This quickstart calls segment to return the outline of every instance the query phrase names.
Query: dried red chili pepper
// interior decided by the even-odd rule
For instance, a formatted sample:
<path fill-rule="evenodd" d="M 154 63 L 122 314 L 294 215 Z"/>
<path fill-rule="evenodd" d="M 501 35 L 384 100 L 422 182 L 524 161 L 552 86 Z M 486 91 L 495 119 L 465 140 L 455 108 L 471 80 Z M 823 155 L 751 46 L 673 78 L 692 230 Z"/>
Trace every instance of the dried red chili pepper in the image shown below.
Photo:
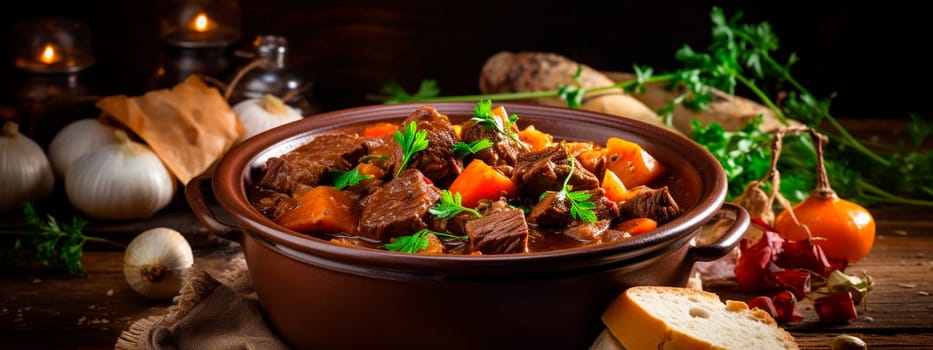
<path fill-rule="evenodd" d="M 815 299 L 813 303 L 815 310 L 821 321 L 829 323 L 845 323 L 857 319 L 857 313 L 851 293 L 847 292 L 839 292 L 823 297 Z"/>
<path fill-rule="evenodd" d="M 773 303 L 777 312 L 777 317 L 774 318 L 778 322 L 791 322 L 803 320 L 803 316 L 799 312 L 797 308 L 797 299 L 794 294 L 788 291 L 784 291 L 772 297 Z"/>
<path fill-rule="evenodd" d="M 756 307 L 766 312 L 773 318 L 777 318 L 777 311 L 771 298 L 766 296 L 758 296 L 746 303 L 751 309 Z"/>
<path fill-rule="evenodd" d="M 780 251 L 780 244 L 784 240 L 773 231 L 765 231 L 762 237 L 752 245 L 749 240 L 743 240 L 740 244 L 740 249 L 742 253 L 737 262 L 734 270 L 737 283 L 742 290 L 750 292 L 756 292 L 775 289 L 781 287 L 781 283 L 774 277 L 774 273 L 784 270 L 774 263 L 776 256 Z"/>
<path fill-rule="evenodd" d="M 809 272 L 798 270 L 785 270 L 774 273 L 775 278 L 789 291 L 793 293 L 798 300 L 805 298 L 807 294 L 811 291 L 810 281 L 811 277 L 811 273 Z"/>
<path fill-rule="evenodd" d="M 797 241 L 785 241 L 782 246 L 783 250 L 778 256 L 776 263 L 779 266 L 786 269 L 802 269 L 814 272 L 825 277 L 829 275 L 834 269 L 820 246 L 812 243 L 811 239 L 805 239 Z"/>

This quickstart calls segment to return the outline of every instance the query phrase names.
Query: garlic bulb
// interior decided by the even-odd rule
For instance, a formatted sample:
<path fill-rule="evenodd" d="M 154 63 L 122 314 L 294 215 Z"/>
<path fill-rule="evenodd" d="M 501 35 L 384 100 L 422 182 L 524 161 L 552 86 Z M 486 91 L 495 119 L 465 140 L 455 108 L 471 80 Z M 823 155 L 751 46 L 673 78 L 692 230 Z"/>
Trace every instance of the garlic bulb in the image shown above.
<path fill-rule="evenodd" d="M 192 249 L 184 237 L 175 229 L 160 227 L 145 231 L 133 239 L 125 250 L 123 269 L 125 279 L 133 290 L 144 296 L 155 299 L 167 299 L 177 295 L 181 287 L 186 271 L 192 266 L 194 261 Z"/>
<path fill-rule="evenodd" d="M 248 138 L 270 129 L 284 124 L 302 119 L 302 116 L 299 111 L 287 105 L 277 97 L 272 95 L 266 95 L 259 99 L 247 99 L 236 104 L 232 109 L 244 127 L 245 131 L 238 141 L 242 141 Z"/>
<path fill-rule="evenodd" d="M 69 124 L 58 132 L 49 144 L 48 155 L 54 171 L 62 179 L 67 172 L 68 165 L 75 160 L 86 154 L 91 152 L 104 145 L 116 142 L 114 135 L 115 128 L 102 123 L 97 119 L 81 119 Z"/>
<path fill-rule="evenodd" d="M 42 148 L 35 142 L 18 131 L 18 124 L 9 121 L 4 123 L 0 135 L 0 212 L 8 211 L 19 208 L 24 202 L 43 198 L 53 190 L 54 184 L 54 176 L 49 162 Z"/>
<path fill-rule="evenodd" d="M 88 216 L 99 219 L 117 220 L 146 218 L 168 205 L 175 194 L 175 180 L 156 154 L 143 144 L 131 141 L 123 130 L 117 130 L 113 133 L 119 142 L 104 146 L 72 162 L 65 177 L 65 187 L 68 198 L 73 206 Z"/>

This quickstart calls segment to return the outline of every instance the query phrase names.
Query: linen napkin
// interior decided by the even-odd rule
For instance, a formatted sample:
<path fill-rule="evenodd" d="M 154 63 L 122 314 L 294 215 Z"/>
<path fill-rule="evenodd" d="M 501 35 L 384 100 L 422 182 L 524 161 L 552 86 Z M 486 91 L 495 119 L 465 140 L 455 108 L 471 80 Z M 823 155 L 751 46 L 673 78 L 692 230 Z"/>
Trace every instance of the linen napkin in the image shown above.
<path fill-rule="evenodd" d="M 218 349 L 216 350 L 289 349 L 267 324 L 250 279 L 244 258 L 238 258 L 230 261 L 230 267 L 216 279 L 212 275 L 196 266 L 192 267 L 186 276 L 180 291 L 166 315 L 146 317 L 137 321 L 121 334 L 115 345 L 115 350 Z"/>

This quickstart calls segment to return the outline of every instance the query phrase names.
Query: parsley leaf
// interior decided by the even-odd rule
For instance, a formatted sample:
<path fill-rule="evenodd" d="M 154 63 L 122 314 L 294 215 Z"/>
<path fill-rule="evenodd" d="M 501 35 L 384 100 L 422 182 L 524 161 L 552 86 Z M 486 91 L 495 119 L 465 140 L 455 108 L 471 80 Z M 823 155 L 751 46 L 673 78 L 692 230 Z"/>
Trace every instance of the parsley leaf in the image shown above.
<path fill-rule="evenodd" d="M 765 175 L 770 170 L 771 156 L 770 148 L 771 136 L 760 130 L 761 116 L 758 116 L 740 130 L 733 132 L 725 131 L 719 123 L 712 123 L 704 128 L 697 119 L 693 121 L 693 140 L 708 150 L 720 163 L 725 171 L 728 182 L 728 196 L 730 200 L 742 194 L 749 182 L 756 181 Z"/>
<path fill-rule="evenodd" d="M 354 186 L 367 179 L 371 179 L 372 175 L 364 175 L 359 172 L 358 166 L 348 171 L 330 170 L 329 175 L 333 182 L 333 186 L 339 190 L 343 189 L 350 186 Z"/>
<path fill-rule="evenodd" d="M 397 177 L 406 166 L 414 154 L 427 149 L 429 142 L 426 138 L 426 130 L 417 130 L 417 124 L 414 120 L 405 126 L 402 131 L 395 131 L 393 134 L 394 139 L 399 143 L 402 149 L 403 157 L 402 161 L 395 175 Z"/>
<path fill-rule="evenodd" d="M 439 218 L 447 218 L 452 217 L 464 211 L 471 213 L 477 217 L 481 217 L 480 213 L 473 209 L 462 206 L 462 198 L 459 192 L 453 193 L 448 190 L 443 190 L 441 193 L 440 202 L 429 209 L 429 212 Z"/>
<path fill-rule="evenodd" d="M 463 158 L 469 154 L 473 154 L 487 148 L 491 147 L 494 143 L 487 139 L 481 139 L 467 143 L 462 141 L 457 143 L 453 145 L 452 149 L 454 153 L 457 158 Z"/>
<path fill-rule="evenodd" d="M 390 96 L 388 100 L 384 101 L 386 103 L 399 103 L 419 100 L 438 96 L 440 92 L 436 80 L 426 79 L 421 81 L 419 88 L 414 94 L 408 94 L 398 81 L 391 81 L 383 86 L 381 90 L 382 94 Z"/>
<path fill-rule="evenodd" d="M 574 173 L 575 167 L 575 157 L 571 155 L 568 159 L 571 170 L 569 172 L 563 183 L 561 190 L 556 195 L 557 200 L 567 199 L 570 204 L 570 212 L 572 217 L 589 223 L 596 222 L 597 218 L 593 209 L 597 208 L 594 202 L 589 201 L 593 195 L 584 191 L 570 191 L 569 181 Z"/>
<path fill-rule="evenodd" d="M 572 77 L 576 84 L 577 85 L 560 85 L 557 90 L 558 92 L 558 96 L 566 102 L 570 108 L 574 108 L 578 109 L 581 108 L 583 98 L 586 93 L 586 89 L 582 87 L 581 75 L 583 66 L 582 64 L 578 64 L 575 73 Z"/>
<path fill-rule="evenodd" d="M 427 248 L 429 242 L 426 234 L 432 234 L 439 236 L 460 239 L 468 239 L 468 235 L 458 236 L 433 231 L 426 229 L 422 229 L 411 235 L 397 237 L 390 243 L 383 245 L 384 248 L 390 251 L 394 251 L 413 254 L 418 252 Z"/>
<path fill-rule="evenodd" d="M 517 134 L 511 130 L 518 120 L 518 116 L 514 114 L 509 116 L 508 120 L 504 122 L 492 112 L 492 100 L 480 100 L 474 108 L 474 114 L 472 120 L 478 124 L 507 136 L 519 145 L 523 145 L 519 139 Z"/>
<path fill-rule="evenodd" d="M 29 270 L 36 264 L 40 265 L 42 269 L 64 272 L 71 276 L 81 276 L 85 275 L 81 260 L 84 244 L 89 241 L 108 244 L 125 248 L 124 244 L 107 239 L 89 236 L 85 236 L 82 231 L 87 224 L 86 220 L 74 217 L 70 223 L 61 223 L 49 214 L 44 221 L 37 214 L 32 203 L 26 203 L 23 209 L 25 229 L 12 231 L 0 230 L 0 235 L 7 236 L 0 240 L 0 260 L 5 268 L 25 270 Z"/>

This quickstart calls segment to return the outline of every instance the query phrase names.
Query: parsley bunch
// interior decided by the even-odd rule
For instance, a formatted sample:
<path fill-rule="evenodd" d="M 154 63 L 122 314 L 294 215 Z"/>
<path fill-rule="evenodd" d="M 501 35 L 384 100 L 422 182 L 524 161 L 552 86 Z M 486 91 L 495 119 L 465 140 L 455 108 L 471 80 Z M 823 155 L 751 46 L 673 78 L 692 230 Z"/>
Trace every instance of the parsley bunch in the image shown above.
<path fill-rule="evenodd" d="M 36 213 L 32 203 L 26 203 L 23 209 L 25 228 L 20 230 L 0 230 L 0 235 L 5 236 L 0 239 L 0 261 L 5 269 L 30 271 L 36 268 L 43 270 L 64 272 L 72 276 L 84 276 L 85 272 L 81 262 L 84 244 L 88 242 L 104 243 L 124 248 L 124 244 L 103 238 L 87 236 L 81 232 L 88 222 L 75 216 L 70 223 L 60 222 L 49 214 L 44 220 Z"/>

